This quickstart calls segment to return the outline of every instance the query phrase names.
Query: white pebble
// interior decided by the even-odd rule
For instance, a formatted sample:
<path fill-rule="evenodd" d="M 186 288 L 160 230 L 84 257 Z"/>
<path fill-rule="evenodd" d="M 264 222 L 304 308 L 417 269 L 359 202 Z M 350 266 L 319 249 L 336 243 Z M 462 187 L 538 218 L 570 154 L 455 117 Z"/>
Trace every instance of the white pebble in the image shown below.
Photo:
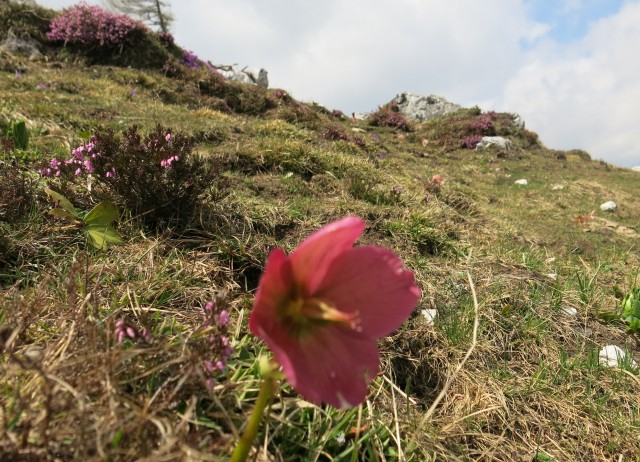
<path fill-rule="evenodd" d="M 626 361 L 627 353 L 619 347 L 615 345 L 607 345 L 600 350 L 599 355 L 599 364 L 611 367 L 617 367 L 621 362 Z M 629 362 L 631 366 L 636 367 L 637 363 L 632 359 Z"/>

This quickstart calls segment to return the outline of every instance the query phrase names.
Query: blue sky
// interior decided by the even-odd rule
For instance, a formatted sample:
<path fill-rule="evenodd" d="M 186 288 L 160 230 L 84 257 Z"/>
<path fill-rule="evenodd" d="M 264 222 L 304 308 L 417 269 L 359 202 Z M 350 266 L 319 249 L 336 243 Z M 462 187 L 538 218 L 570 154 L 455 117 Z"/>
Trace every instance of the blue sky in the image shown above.
<path fill-rule="evenodd" d="M 588 31 L 590 26 L 599 19 L 610 16 L 619 12 L 621 6 L 624 2 L 620 0 L 528 0 L 524 3 L 530 11 L 531 16 L 534 20 L 549 25 L 548 37 L 558 43 L 567 43 L 583 37 Z"/>
<path fill-rule="evenodd" d="M 637 128 L 640 118 L 640 59 L 636 59 L 640 45 L 640 0 L 458 0 L 449 2 L 430 0 L 187 0 L 170 2 L 176 19 L 172 31 L 179 45 L 216 64 L 238 64 L 251 67 L 263 67 L 269 71 L 270 86 L 286 89 L 296 98 L 349 112 L 369 112 L 404 91 L 420 94 L 437 94 L 464 106 L 478 105 L 483 109 L 521 113 L 529 129 L 537 132 L 545 146 L 557 149 L 583 148 L 595 158 L 626 167 L 640 165 L 640 138 Z M 76 3 L 68 0 L 35 0 L 45 6 L 59 8 Z M 101 4 L 100 0 L 91 0 L 87 3 Z"/>

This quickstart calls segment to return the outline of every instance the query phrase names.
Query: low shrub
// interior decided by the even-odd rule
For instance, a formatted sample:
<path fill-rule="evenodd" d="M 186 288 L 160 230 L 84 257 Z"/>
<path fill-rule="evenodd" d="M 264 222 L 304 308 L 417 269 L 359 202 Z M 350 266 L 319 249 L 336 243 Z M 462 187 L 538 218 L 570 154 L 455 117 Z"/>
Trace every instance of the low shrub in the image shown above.
<path fill-rule="evenodd" d="M 21 219 L 26 218 L 35 198 L 35 181 L 29 177 L 16 165 L 12 165 L 5 162 L 0 162 L 0 222 L 6 222 L 11 224 Z"/>
<path fill-rule="evenodd" d="M 169 55 L 168 51 L 161 43 L 157 34 L 151 32 L 143 23 L 134 20 L 125 15 L 108 12 L 97 6 L 82 4 L 78 4 L 65 9 L 50 22 L 50 29 L 46 36 L 50 42 L 62 44 L 73 52 L 81 54 L 91 63 L 101 64 L 128 65 L 136 67 L 161 67 Z M 139 52 L 144 49 L 144 53 Z"/>
<path fill-rule="evenodd" d="M 370 114 L 368 118 L 369 124 L 373 126 L 385 126 L 407 131 L 411 131 L 411 127 L 406 119 L 399 111 L 396 105 L 392 105 L 381 106 L 378 110 Z"/>
<path fill-rule="evenodd" d="M 97 131 L 88 143 L 82 145 L 72 151 L 72 157 L 66 160 L 54 158 L 39 172 L 44 176 L 52 178 L 72 179 L 91 173 L 98 183 L 98 193 L 128 209 L 151 228 L 172 224 L 185 223 L 194 216 L 201 197 L 218 177 L 218 170 L 209 162 L 193 154 L 193 140 L 183 134 L 173 134 L 171 130 L 158 125 L 154 131 L 144 138 L 139 134 L 136 125 L 125 131 L 121 139 L 112 129 Z"/>

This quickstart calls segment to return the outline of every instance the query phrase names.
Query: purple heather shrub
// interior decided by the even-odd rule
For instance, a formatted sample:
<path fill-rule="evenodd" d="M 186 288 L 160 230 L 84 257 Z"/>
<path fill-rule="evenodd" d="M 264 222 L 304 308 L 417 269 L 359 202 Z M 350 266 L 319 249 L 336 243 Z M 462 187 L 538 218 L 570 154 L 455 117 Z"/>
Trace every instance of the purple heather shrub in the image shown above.
<path fill-rule="evenodd" d="M 468 123 L 468 128 L 474 132 L 479 134 L 488 135 L 492 134 L 494 128 L 493 119 L 490 114 L 482 114 L 484 115 L 477 116 L 472 120 Z"/>
<path fill-rule="evenodd" d="M 386 126 L 396 128 L 405 131 L 410 131 L 409 123 L 401 113 L 397 112 L 390 107 L 383 107 L 368 116 L 369 124 L 375 126 Z"/>
<path fill-rule="evenodd" d="M 166 31 L 162 31 L 158 33 L 158 37 L 160 41 L 163 45 L 167 47 L 175 44 L 175 40 L 173 36 L 170 32 Z"/>
<path fill-rule="evenodd" d="M 187 50 L 182 50 L 182 58 L 180 59 L 180 63 L 190 68 L 195 69 L 199 69 L 202 67 L 202 63 L 196 54 L 191 51 Z"/>
<path fill-rule="evenodd" d="M 50 30 L 47 34 L 47 38 L 52 41 L 60 41 L 66 44 L 97 45 L 101 46 L 112 45 L 118 45 L 126 42 L 133 32 L 137 30 L 143 30 L 147 29 L 142 23 L 134 20 L 125 15 L 108 12 L 97 6 L 92 6 L 84 4 L 78 4 L 67 8 L 63 9 L 59 16 L 55 17 L 50 24 Z"/>
<path fill-rule="evenodd" d="M 462 144 L 463 147 L 469 149 L 475 149 L 478 143 L 482 140 L 482 136 L 480 135 L 471 135 L 464 140 Z"/>
<path fill-rule="evenodd" d="M 332 112 L 332 116 L 341 120 L 344 120 L 346 117 L 342 110 L 333 110 Z"/>
<path fill-rule="evenodd" d="M 358 136 L 354 135 L 352 136 L 351 136 L 350 140 L 359 147 L 362 148 L 366 148 L 366 143 L 364 139 Z"/>
<path fill-rule="evenodd" d="M 332 125 L 325 128 L 321 133 L 322 138 L 326 140 L 334 141 L 341 140 L 349 140 L 349 136 L 342 127 Z"/>

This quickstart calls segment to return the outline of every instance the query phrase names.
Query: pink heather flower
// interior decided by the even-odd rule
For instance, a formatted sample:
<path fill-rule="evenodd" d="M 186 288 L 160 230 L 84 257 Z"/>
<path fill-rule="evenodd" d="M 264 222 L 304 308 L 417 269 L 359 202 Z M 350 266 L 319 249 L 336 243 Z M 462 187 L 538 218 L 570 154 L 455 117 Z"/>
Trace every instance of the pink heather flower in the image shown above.
<path fill-rule="evenodd" d="M 379 372 L 379 355 L 375 339 L 391 334 L 411 314 L 420 297 L 420 289 L 415 285 L 413 273 L 403 267 L 402 261 L 390 250 L 376 246 L 352 247 L 365 228 L 365 222 L 358 217 L 347 217 L 325 226 L 307 238 L 288 256 L 278 247 L 269 256 L 260 282 L 249 323 L 252 332 L 263 339 L 273 352 L 292 386 L 308 400 L 318 404 L 327 403 L 335 407 L 354 406 L 366 399 L 369 383 Z"/>
<path fill-rule="evenodd" d="M 169 133 L 165 136 L 165 140 L 168 142 L 170 142 L 172 139 L 172 135 L 173 134 Z"/>
<path fill-rule="evenodd" d="M 230 319 L 229 316 L 228 311 L 224 310 L 222 310 L 219 315 L 218 320 L 218 326 L 220 327 L 224 327 L 228 325 Z"/>
<path fill-rule="evenodd" d="M 82 170 L 81 168 L 77 168 L 75 171 L 75 175 L 78 176 L 82 174 Z"/>

